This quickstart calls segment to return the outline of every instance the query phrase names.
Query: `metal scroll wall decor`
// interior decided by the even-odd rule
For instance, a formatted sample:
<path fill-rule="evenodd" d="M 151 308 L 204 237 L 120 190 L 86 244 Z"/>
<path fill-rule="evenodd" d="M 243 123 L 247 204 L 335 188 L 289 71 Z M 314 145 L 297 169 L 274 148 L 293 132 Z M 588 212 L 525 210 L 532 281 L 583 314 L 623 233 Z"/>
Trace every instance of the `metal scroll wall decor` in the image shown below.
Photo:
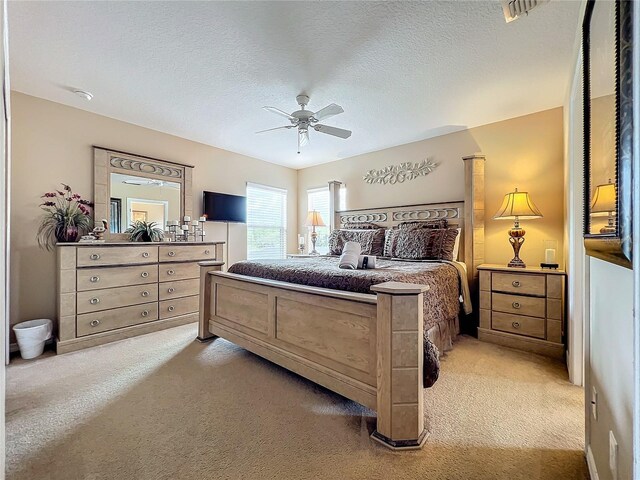
<path fill-rule="evenodd" d="M 425 176 L 432 172 L 438 165 L 430 159 L 426 159 L 420 162 L 405 162 L 398 165 L 391 165 L 378 170 L 374 169 L 370 170 L 363 176 L 363 180 L 369 184 L 391 184 L 402 183 L 408 180 L 413 180 L 421 176 Z"/>

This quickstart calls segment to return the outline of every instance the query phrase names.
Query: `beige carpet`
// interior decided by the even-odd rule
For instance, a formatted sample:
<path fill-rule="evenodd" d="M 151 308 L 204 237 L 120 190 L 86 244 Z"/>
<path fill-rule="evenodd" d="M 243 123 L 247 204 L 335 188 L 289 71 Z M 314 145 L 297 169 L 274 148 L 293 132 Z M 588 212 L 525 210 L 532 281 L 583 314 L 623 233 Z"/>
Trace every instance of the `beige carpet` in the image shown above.
<path fill-rule="evenodd" d="M 570 385 L 560 363 L 463 337 L 443 361 L 441 379 L 426 395 L 432 434 L 422 452 L 393 453 L 374 443 L 368 437 L 376 422 L 372 412 L 221 340 L 204 345 L 194 341 L 195 326 L 185 326 L 76 353 L 42 358 L 32 362 L 18 361 L 8 368 L 7 409 L 7 465 L 9 479 L 84 479 L 301 479 L 477 479 L 588 479 L 583 458 L 583 390 Z"/>

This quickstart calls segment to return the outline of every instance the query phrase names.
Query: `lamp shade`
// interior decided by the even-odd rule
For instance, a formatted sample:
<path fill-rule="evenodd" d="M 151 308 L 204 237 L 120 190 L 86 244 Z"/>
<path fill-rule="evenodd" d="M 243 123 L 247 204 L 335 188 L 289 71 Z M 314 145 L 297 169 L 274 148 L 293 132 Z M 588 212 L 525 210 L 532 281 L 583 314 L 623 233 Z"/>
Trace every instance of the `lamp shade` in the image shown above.
<path fill-rule="evenodd" d="M 612 183 L 602 184 L 597 186 L 594 192 L 591 209 L 591 213 L 601 213 L 605 212 L 607 213 L 616 211 L 616 185 Z"/>
<path fill-rule="evenodd" d="M 493 218 L 496 219 L 515 219 L 516 217 L 519 219 L 531 219 L 542 218 L 542 215 L 529 196 L 528 192 L 518 192 L 517 187 L 514 191 L 505 195 L 503 202 L 500 208 Z"/>
<path fill-rule="evenodd" d="M 319 212 L 314 210 L 315 211 L 309 211 L 307 217 L 306 222 L 306 226 L 326 226 Z"/>

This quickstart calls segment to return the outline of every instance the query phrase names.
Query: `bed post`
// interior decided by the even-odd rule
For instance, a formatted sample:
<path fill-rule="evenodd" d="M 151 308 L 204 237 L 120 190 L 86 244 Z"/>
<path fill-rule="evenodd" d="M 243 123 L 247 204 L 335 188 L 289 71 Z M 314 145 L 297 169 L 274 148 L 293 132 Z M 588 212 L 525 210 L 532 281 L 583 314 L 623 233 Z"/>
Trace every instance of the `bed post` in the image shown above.
<path fill-rule="evenodd" d="M 197 340 L 203 342 L 214 339 L 216 337 L 209 332 L 209 320 L 211 316 L 212 296 L 211 288 L 212 284 L 210 271 L 221 271 L 225 262 L 217 261 L 203 261 L 199 262 L 200 270 L 200 287 L 199 310 L 199 323 Z"/>
<path fill-rule="evenodd" d="M 334 180 L 329 182 L 329 199 L 330 205 L 329 205 L 331 214 L 329 221 L 330 232 L 336 229 L 340 228 L 340 223 L 338 211 L 340 207 L 340 190 L 342 183 Z"/>
<path fill-rule="evenodd" d="M 480 154 L 463 157 L 465 172 L 465 199 L 464 216 L 465 228 L 464 261 L 467 267 L 467 273 L 470 290 L 474 304 L 474 311 L 477 311 L 478 271 L 478 266 L 484 262 L 485 235 L 484 231 L 485 193 L 484 184 L 485 156 Z"/>
<path fill-rule="evenodd" d="M 428 435 L 425 429 L 423 395 L 423 293 L 429 290 L 429 286 L 395 282 L 388 282 L 371 287 L 377 294 L 377 426 L 371 438 L 394 450 L 417 449 L 422 447 Z"/>

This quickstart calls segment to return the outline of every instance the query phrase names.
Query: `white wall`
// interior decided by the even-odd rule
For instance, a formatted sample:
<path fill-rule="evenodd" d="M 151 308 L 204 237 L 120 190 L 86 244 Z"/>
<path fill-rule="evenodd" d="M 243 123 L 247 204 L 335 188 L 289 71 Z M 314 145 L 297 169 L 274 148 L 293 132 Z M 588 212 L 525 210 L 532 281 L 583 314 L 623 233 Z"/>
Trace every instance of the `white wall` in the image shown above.
<path fill-rule="evenodd" d="M 598 393 L 597 400 L 598 418 L 589 417 L 589 436 L 587 441 L 593 455 L 600 480 L 614 480 L 609 468 L 609 431 L 613 432 L 619 446 L 617 479 L 631 479 L 633 459 L 632 449 L 633 441 L 632 425 L 633 421 L 633 387 L 634 383 L 633 370 L 633 271 L 592 257 L 590 263 L 590 356 L 587 368 L 588 384 L 587 399 L 591 388 L 595 387 Z"/>

